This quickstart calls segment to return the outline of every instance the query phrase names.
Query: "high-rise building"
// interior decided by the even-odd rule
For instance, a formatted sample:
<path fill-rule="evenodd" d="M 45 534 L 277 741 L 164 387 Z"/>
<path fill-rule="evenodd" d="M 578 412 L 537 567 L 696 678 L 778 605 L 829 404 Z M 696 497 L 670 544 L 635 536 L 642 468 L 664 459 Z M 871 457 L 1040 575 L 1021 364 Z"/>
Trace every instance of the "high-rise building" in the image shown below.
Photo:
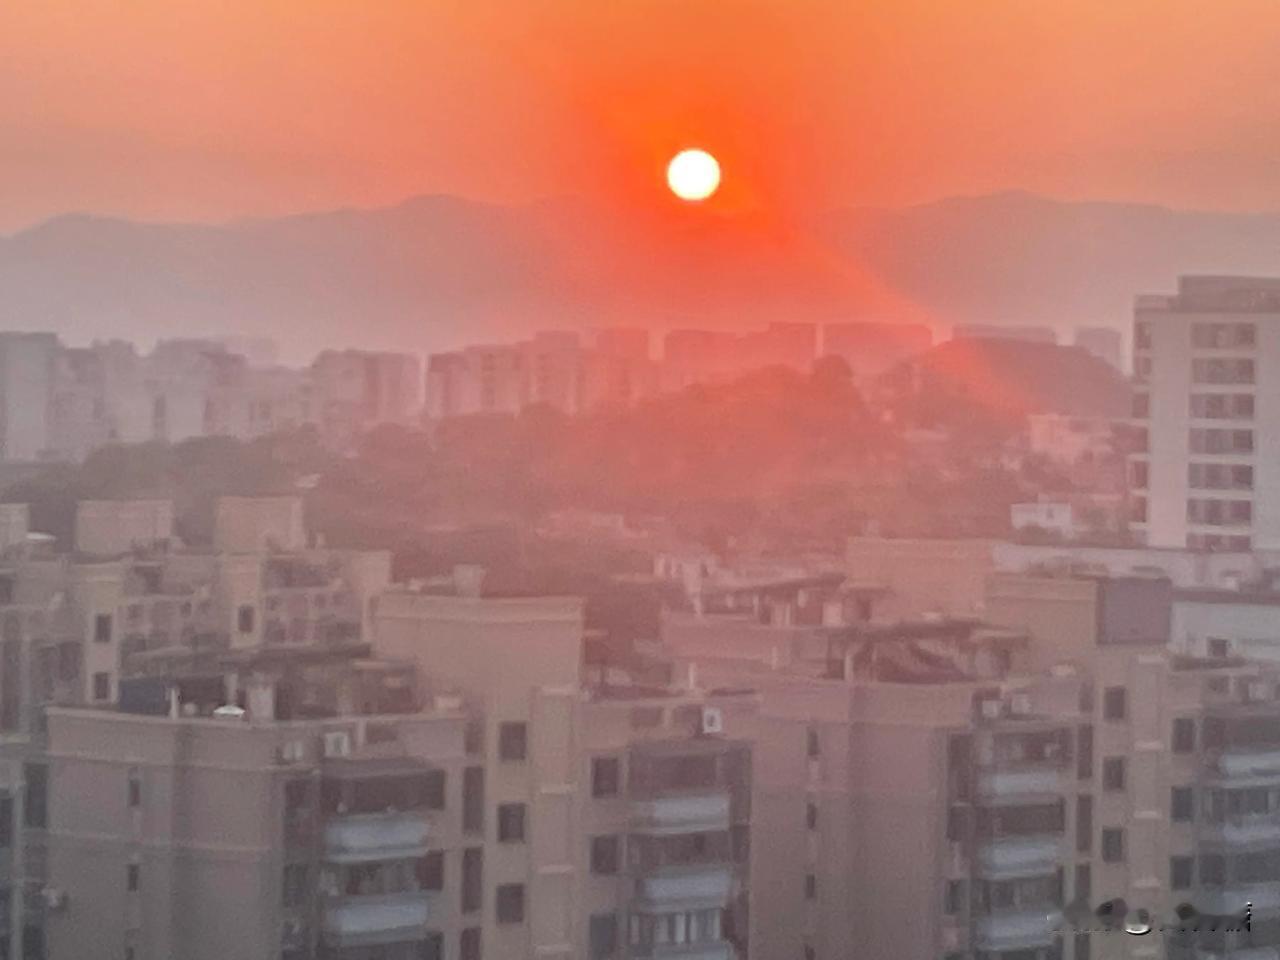
<path fill-rule="evenodd" d="M 1130 468 L 1134 525 L 1150 546 L 1239 551 L 1280 546 L 1280 433 L 1267 428 L 1280 419 L 1280 393 L 1276 392 L 1273 366 L 1280 357 L 1280 279 L 1181 277 L 1176 295 L 1138 297 L 1134 323 L 1134 416 L 1137 438 Z"/>
<path fill-rule="evenodd" d="M 54 334 L 0 332 L 0 458 L 9 461 L 35 461 L 43 458 L 48 450 L 53 407 L 56 358 L 61 345 Z"/>

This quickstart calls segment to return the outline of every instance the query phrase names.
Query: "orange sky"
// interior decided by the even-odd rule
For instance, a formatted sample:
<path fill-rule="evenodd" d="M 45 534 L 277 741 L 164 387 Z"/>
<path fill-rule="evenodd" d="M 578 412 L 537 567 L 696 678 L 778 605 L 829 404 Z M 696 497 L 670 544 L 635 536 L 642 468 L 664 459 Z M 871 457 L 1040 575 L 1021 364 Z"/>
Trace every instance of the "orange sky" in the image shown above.
<path fill-rule="evenodd" d="M 445 192 L 507 201 L 578 192 L 641 206 L 662 202 L 654 191 L 667 157 L 682 145 L 703 144 L 720 155 L 727 175 L 723 204 L 787 212 L 843 204 L 896 204 L 955 194 L 1021 187 L 1060 196 L 1151 200 L 1186 206 L 1280 209 L 1280 8 L 1271 0 L 788 0 L 44 0 L 5 4 L 0 16 L 0 231 L 77 209 L 154 218 L 213 218 L 392 202 L 414 193 Z"/>

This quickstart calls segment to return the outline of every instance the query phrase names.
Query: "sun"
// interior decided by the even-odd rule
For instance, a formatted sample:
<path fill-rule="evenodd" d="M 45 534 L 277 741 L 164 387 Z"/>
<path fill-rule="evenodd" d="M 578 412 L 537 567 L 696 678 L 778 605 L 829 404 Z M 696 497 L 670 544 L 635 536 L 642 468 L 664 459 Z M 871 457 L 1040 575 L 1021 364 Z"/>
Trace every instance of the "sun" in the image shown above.
<path fill-rule="evenodd" d="M 667 169 L 667 182 L 673 193 L 682 200 L 696 202 L 705 200 L 714 194 L 720 185 L 721 175 L 719 163 L 710 153 L 700 149 L 686 149 L 677 154 L 669 163 Z"/>

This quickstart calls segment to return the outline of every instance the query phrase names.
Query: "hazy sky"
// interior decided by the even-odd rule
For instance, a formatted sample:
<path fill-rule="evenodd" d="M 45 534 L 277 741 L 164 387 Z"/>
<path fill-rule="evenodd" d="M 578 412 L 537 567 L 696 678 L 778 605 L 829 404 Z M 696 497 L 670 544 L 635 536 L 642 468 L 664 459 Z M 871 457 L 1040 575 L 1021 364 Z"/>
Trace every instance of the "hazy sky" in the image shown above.
<path fill-rule="evenodd" d="M 650 203 L 663 162 L 680 145 L 703 144 L 719 154 L 727 172 L 725 201 L 788 210 L 844 204 L 893 204 L 950 195 L 1020 187 L 1066 197 L 1123 198 L 1222 208 L 1280 208 L 1280 7 L 1272 0 L 637 0 L 9 0 L 0 9 L 0 229 L 14 229 L 60 211 L 83 210 L 156 218 L 216 218 L 390 202 L 418 192 L 446 192 L 504 201 L 578 192 L 631 203 Z"/>

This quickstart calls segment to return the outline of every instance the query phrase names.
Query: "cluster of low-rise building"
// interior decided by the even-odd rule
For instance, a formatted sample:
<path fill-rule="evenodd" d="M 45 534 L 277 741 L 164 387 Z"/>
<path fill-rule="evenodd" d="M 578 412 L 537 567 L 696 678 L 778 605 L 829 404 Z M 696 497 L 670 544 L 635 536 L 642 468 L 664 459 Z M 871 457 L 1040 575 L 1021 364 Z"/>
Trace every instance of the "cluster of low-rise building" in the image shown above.
<path fill-rule="evenodd" d="M 21 504 L 0 515 L 0 867 L 4 950 L 12 957 L 371 959 L 488 957 L 953 960 L 1083 960 L 1164 955 L 1169 942 L 1102 930 L 1093 910 L 1116 899 L 1163 920 L 1184 903 L 1223 917 L 1253 906 L 1251 930 L 1206 930 L 1177 947 L 1186 960 L 1265 956 L 1280 949 L 1280 640 L 1264 557 L 953 541 L 854 540 L 843 564 L 733 562 L 694 551 L 656 556 L 653 586 L 675 585 L 656 631 L 621 645 L 588 628 L 581 598 L 494 594 L 477 569 L 411 585 L 392 582 L 388 553 L 330 549 L 309 539 L 298 499 L 288 497 L 220 500 L 211 545 L 190 547 L 173 536 L 173 507 L 164 501 L 82 503 L 72 544 L 31 533 Z"/>

